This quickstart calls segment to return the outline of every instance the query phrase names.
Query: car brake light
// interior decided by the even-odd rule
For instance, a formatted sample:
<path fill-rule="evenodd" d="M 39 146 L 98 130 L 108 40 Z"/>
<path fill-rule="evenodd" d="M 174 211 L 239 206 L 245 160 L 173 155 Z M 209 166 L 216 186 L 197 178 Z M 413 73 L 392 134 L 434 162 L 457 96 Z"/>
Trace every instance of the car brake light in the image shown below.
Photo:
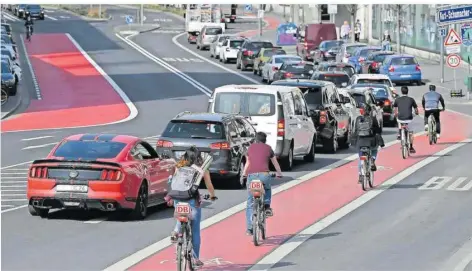
<path fill-rule="evenodd" d="M 364 111 L 365 112 L 363 108 L 360 108 L 359 111 L 360 115 L 364 115 Z"/>
<path fill-rule="evenodd" d="M 388 70 L 390 72 L 394 72 L 395 70 L 393 66 L 390 66 Z"/>
<path fill-rule="evenodd" d="M 421 69 L 419 65 L 416 65 L 416 71 L 421 71 Z"/>
<path fill-rule="evenodd" d="M 33 167 L 30 172 L 30 177 L 35 178 L 42 178 L 46 179 L 48 176 L 48 168 L 46 167 Z"/>
<path fill-rule="evenodd" d="M 230 144 L 227 142 L 219 142 L 215 143 L 212 143 L 210 146 L 211 149 L 228 150 L 230 150 Z"/>
<path fill-rule="evenodd" d="M 384 106 L 388 106 L 392 103 L 388 100 L 385 100 L 384 105 Z"/>
<path fill-rule="evenodd" d="M 372 68 L 376 68 L 377 64 L 376 62 L 373 62 L 371 65 Z"/>
<path fill-rule="evenodd" d="M 327 122 L 327 118 L 326 111 L 322 111 L 320 112 L 320 116 L 319 123 L 321 124 L 325 124 Z"/>
<path fill-rule="evenodd" d="M 287 72 L 283 75 L 287 78 L 289 78 L 293 76 L 293 74 L 289 72 Z"/>
<path fill-rule="evenodd" d="M 173 143 L 170 141 L 162 140 L 158 140 L 157 145 L 157 147 L 170 148 L 174 147 L 173 146 Z"/>
<path fill-rule="evenodd" d="M 277 127 L 277 136 L 279 136 L 283 137 L 285 134 L 285 122 L 282 118 L 282 120 L 278 120 Z"/>
<path fill-rule="evenodd" d="M 115 181 L 120 181 L 122 176 L 122 172 L 119 170 L 109 170 L 103 169 L 100 176 L 100 180 Z"/>
<path fill-rule="evenodd" d="M 243 55 L 248 56 L 250 56 L 254 53 L 251 51 L 247 51 L 247 50 L 243 52 Z"/>

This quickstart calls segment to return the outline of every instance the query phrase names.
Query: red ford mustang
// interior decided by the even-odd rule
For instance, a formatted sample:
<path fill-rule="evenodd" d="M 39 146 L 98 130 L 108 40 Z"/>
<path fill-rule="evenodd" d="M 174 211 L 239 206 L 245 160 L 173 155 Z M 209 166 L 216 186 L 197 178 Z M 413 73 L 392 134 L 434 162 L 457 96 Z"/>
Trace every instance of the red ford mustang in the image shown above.
<path fill-rule="evenodd" d="M 111 211 L 120 210 L 130 214 L 135 219 L 142 219 L 146 217 L 148 207 L 164 203 L 164 198 L 167 191 L 167 179 L 174 173 L 176 161 L 159 157 L 155 150 L 146 142 L 136 137 L 124 135 L 100 134 L 79 134 L 67 137 L 54 147 L 46 159 L 35 160 L 30 167 L 28 177 L 27 194 L 30 215 L 36 216 L 47 217 L 50 209 L 61 208 L 97 209 L 105 211 Z"/>

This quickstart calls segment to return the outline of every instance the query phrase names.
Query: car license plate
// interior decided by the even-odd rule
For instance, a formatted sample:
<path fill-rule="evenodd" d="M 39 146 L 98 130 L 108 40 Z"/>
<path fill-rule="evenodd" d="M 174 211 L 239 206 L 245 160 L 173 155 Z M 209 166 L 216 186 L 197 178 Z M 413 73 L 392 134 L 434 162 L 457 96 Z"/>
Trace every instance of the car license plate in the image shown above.
<path fill-rule="evenodd" d="M 185 151 L 175 151 L 174 154 L 175 158 L 178 159 L 179 159 L 184 155 Z"/>
<path fill-rule="evenodd" d="M 402 75 L 399 77 L 404 78 L 408 78 L 412 76 L 410 75 Z"/>
<path fill-rule="evenodd" d="M 56 191 L 59 192 L 78 192 L 83 193 L 88 192 L 88 186 L 84 185 L 57 185 L 56 187 Z"/>
<path fill-rule="evenodd" d="M 71 207 L 76 207 L 80 205 L 80 202 L 64 202 L 64 204 L 63 202 L 64 206 Z"/>

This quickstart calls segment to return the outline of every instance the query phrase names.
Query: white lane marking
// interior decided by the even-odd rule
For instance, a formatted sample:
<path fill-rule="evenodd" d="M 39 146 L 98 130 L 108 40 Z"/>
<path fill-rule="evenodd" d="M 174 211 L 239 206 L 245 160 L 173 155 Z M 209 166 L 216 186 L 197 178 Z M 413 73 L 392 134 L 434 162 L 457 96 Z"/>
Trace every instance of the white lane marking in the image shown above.
<path fill-rule="evenodd" d="M 157 18 L 155 19 L 153 19 L 153 21 L 158 22 L 172 22 L 172 19 Z"/>
<path fill-rule="evenodd" d="M 164 61 L 169 62 L 197 62 L 201 63 L 205 61 L 202 60 L 197 58 L 188 58 L 190 59 L 184 58 L 162 58 Z"/>
<path fill-rule="evenodd" d="M 8 189 L 6 190 L 2 188 L 1 190 L 2 194 L 4 192 L 25 192 L 25 190 L 23 189 Z M 22 195 L 24 195 L 23 193 Z"/>
<path fill-rule="evenodd" d="M 18 201 L 27 201 L 27 199 L 2 199 L 1 202 L 5 202 Z M 19 207 L 14 209 L 19 209 L 28 205 L 24 205 L 22 206 L 17 206 Z M 8 209 L 10 210 L 5 210 L 1 212 L 3 213 L 7 211 L 11 211 L 13 209 Z M 1 196 L 4 197 L 4 195 Z"/>
<path fill-rule="evenodd" d="M 467 139 L 446 148 L 404 170 L 395 176 L 391 178 L 375 189 L 368 192 L 324 218 L 318 221 L 294 236 L 285 242 L 263 258 L 250 269 L 250 271 L 256 271 L 268 270 L 292 252 L 303 243 L 308 240 L 321 231 L 368 202 L 392 186 L 400 182 L 422 168 L 435 161 L 448 153 L 453 151 L 471 142 L 472 142 L 472 139 Z"/>
<path fill-rule="evenodd" d="M 173 43 L 180 47 L 180 48 L 197 57 L 209 63 L 226 71 L 230 73 L 234 74 L 251 82 L 256 84 L 260 84 L 260 82 L 250 77 L 240 73 L 240 72 L 232 70 L 226 67 L 208 59 L 194 52 L 181 44 L 177 41 L 178 38 L 186 34 L 185 32 L 180 34 L 173 37 L 172 39 Z"/>
<path fill-rule="evenodd" d="M 27 181 L 5 181 L 5 179 L 26 179 L 26 177 L 2 177 L 1 180 L 2 178 L 1 182 L 2 184 L 5 183 L 27 183 Z"/>
<path fill-rule="evenodd" d="M 472 262 L 472 238 L 468 238 L 470 239 L 458 250 L 453 254 L 450 259 L 442 270 L 464 271 L 468 270 L 470 271 L 470 268 L 466 269 L 468 265 Z M 455 267 L 454 269 L 452 268 Z"/>
<path fill-rule="evenodd" d="M 2 189 L 7 188 L 24 188 L 22 187 L 26 188 L 26 184 L 24 185 L 6 185 L 6 186 L 2 184 L 0 184 L 0 189 L 4 190 Z M 6 189 L 5 191 L 7 191 Z"/>
<path fill-rule="evenodd" d="M 21 139 L 21 141 L 29 141 L 43 139 L 48 138 L 52 138 L 55 136 L 39 136 L 41 137 L 37 137 L 29 138 Z"/>
<path fill-rule="evenodd" d="M 23 193 L 24 194 L 3 194 L 1 195 L 2 197 L 3 198 L 11 196 L 12 197 L 23 197 L 27 196 Z"/>
<path fill-rule="evenodd" d="M 12 208 L 4 210 L 1 210 L 0 214 L 1 212 L 2 214 L 8 212 L 14 211 L 20 209 L 21 209 L 28 206 L 26 203 L 25 205 L 23 205 Z M 16 200 L 14 201 L 18 201 L 20 200 Z M 11 201 L 13 200 L 8 200 Z"/>
<path fill-rule="evenodd" d="M 40 145 L 29 146 L 24 148 L 22 148 L 22 150 L 26 150 L 33 149 L 41 148 L 49 146 L 58 144 L 60 142 L 51 142 L 53 143 L 49 143 Z"/>
<path fill-rule="evenodd" d="M 45 12 L 49 13 L 53 13 L 56 11 L 52 10 L 44 10 Z"/>
<path fill-rule="evenodd" d="M 62 19 L 68 19 L 71 17 L 69 16 L 58 16 Z"/>
<path fill-rule="evenodd" d="M 23 36 L 23 35 L 20 34 L 20 39 L 23 49 L 25 57 L 32 79 L 36 94 L 36 98 L 39 100 L 42 100 L 42 97 L 38 81 L 37 80 L 36 75 L 34 71 L 33 67 L 31 63 L 29 55 L 27 51 Z"/>
<path fill-rule="evenodd" d="M 184 31 L 174 30 L 156 30 L 152 31 L 152 33 L 163 34 L 178 34 L 183 32 Z"/>
<path fill-rule="evenodd" d="M 438 190 L 442 188 L 447 183 L 452 180 L 452 177 L 444 177 L 434 176 L 427 181 L 420 187 L 417 188 L 420 190 Z"/>
<path fill-rule="evenodd" d="M 23 169 L 6 169 L 2 170 L 2 174 L 9 174 L 9 171 L 28 171 L 30 170 L 27 168 Z M 24 175 L 25 172 L 23 172 Z"/>
<path fill-rule="evenodd" d="M 3 172 L 1 173 L 3 177 L 3 175 L 24 175 L 27 173 L 23 172 Z"/>
<path fill-rule="evenodd" d="M 127 106 L 130 112 L 130 114 L 124 119 L 108 123 L 102 124 L 79 126 L 54 128 L 40 129 L 19 130 L 11 131 L 5 131 L 1 133 L 12 133 L 30 131 L 35 131 L 58 130 L 71 129 L 91 127 L 96 127 L 116 124 L 125 122 L 129 121 L 133 119 L 138 115 L 138 111 L 136 107 L 126 94 L 96 62 L 90 57 L 70 34 L 66 32 L 66 35 L 70 40 L 77 48 L 81 53 L 90 63 L 104 78 L 108 82 L 121 98 Z"/>
<path fill-rule="evenodd" d="M 2 12 L 2 15 L 8 19 L 12 21 L 21 21 L 13 15 L 10 14 L 5 12 Z"/>
<path fill-rule="evenodd" d="M 115 32 L 116 36 L 123 41 L 154 62 L 159 65 L 170 71 L 184 80 L 208 96 L 210 96 L 213 91 L 203 85 L 197 81 L 186 74 L 175 68 L 167 63 L 161 59 L 153 55 L 134 42 L 129 39 L 130 38 L 137 35 L 130 35 L 125 38 Z"/>
<path fill-rule="evenodd" d="M 34 161 L 33 160 L 29 161 L 20 163 L 7 166 L 1 168 L 1 170 L 3 170 L 13 168 L 21 165 L 30 164 Z"/>
<path fill-rule="evenodd" d="M 99 217 L 101 218 L 96 218 L 86 221 L 83 222 L 86 224 L 97 224 L 102 222 L 108 219 L 108 217 Z"/>
<path fill-rule="evenodd" d="M 45 14 L 45 16 L 44 14 L 45 18 L 47 18 L 53 20 L 59 20 L 51 16 Z"/>
<path fill-rule="evenodd" d="M 154 254 L 170 246 L 171 243 L 168 237 L 167 237 L 140 250 L 112 265 L 103 270 L 106 271 L 115 271 L 126 270 Z M 358 159 L 358 154 L 354 154 L 334 163 L 316 170 L 289 182 L 272 189 L 272 195 L 275 195 L 284 191 L 288 190 L 293 187 L 308 181 L 333 169 L 337 168 L 357 159 Z M 208 218 L 201 222 L 201 229 L 207 228 L 241 211 L 245 210 L 246 206 L 246 202 L 245 201 L 226 210 L 216 214 Z M 385 144 L 385 147 L 389 147 L 400 142 L 398 139 Z M 422 131 L 414 135 L 419 137 L 427 132 Z"/>

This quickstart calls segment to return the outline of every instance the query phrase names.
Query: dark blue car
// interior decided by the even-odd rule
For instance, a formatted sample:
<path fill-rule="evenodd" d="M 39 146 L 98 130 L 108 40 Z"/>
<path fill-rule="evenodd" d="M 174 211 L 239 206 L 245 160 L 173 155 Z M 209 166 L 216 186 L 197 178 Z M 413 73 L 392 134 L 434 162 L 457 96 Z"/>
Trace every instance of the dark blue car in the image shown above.
<path fill-rule="evenodd" d="M 355 51 L 352 56 L 348 58 L 348 63 L 351 63 L 356 69 L 357 73 L 361 73 L 362 71 L 362 67 L 366 61 L 368 56 L 373 52 L 378 51 L 379 51 L 383 48 L 376 46 L 368 46 L 364 47 L 361 47 L 355 50 Z"/>
<path fill-rule="evenodd" d="M 402 83 L 406 82 L 415 83 L 419 86 L 422 85 L 422 74 L 420 66 L 414 56 L 405 54 L 399 55 L 391 55 L 386 57 L 379 70 L 379 73 L 387 75 L 393 83 Z"/>
<path fill-rule="evenodd" d="M 44 15 L 44 9 L 42 9 L 40 5 L 32 4 L 26 6 L 26 14 L 28 14 L 32 17 L 30 18 L 37 18 L 41 20 L 44 20 L 45 16 Z"/>

